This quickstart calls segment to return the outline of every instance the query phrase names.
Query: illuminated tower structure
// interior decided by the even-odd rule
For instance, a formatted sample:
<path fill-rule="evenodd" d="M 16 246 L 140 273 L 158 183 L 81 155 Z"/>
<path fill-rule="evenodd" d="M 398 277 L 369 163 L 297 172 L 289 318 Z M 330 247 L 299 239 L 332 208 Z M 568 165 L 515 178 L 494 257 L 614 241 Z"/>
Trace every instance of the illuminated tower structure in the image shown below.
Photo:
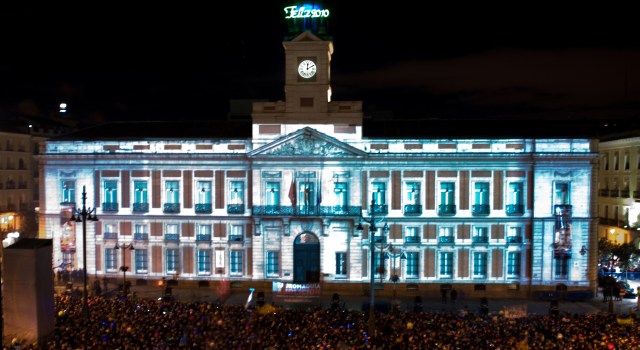
<path fill-rule="evenodd" d="M 304 29 L 285 39 L 285 101 L 254 102 L 251 123 L 187 122 L 109 124 L 49 140 L 40 159 L 43 173 L 40 236 L 54 239 L 54 259 L 61 259 L 63 237 L 82 234 L 69 220 L 69 209 L 79 202 L 78 189 L 86 185 L 90 206 L 95 207 L 100 221 L 87 223 L 88 276 L 118 277 L 119 254 L 127 253 L 132 279 L 147 280 L 175 279 L 184 285 L 204 280 L 213 285 L 234 281 L 263 291 L 278 283 L 321 284 L 322 292 L 361 295 L 368 289 L 372 270 L 382 283 L 380 294 L 403 293 L 438 294 L 439 288 L 453 284 L 469 296 L 526 296 L 562 285 L 570 290 L 596 288 L 596 228 L 593 214 L 596 207 L 595 181 L 597 141 L 561 133 L 543 137 L 531 135 L 531 128 L 497 126 L 496 121 L 483 121 L 485 133 L 475 136 L 479 123 L 441 130 L 442 121 L 416 122 L 408 132 L 424 131 L 425 136 L 374 136 L 374 123 L 364 124 L 362 101 L 331 101 L 330 67 L 334 46 L 330 37 Z M 372 215 L 380 219 L 378 227 L 388 226 L 388 233 L 356 229 Z M 135 244 L 135 251 L 115 250 L 118 242 Z M 386 282 L 398 275 L 397 284 Z"/>

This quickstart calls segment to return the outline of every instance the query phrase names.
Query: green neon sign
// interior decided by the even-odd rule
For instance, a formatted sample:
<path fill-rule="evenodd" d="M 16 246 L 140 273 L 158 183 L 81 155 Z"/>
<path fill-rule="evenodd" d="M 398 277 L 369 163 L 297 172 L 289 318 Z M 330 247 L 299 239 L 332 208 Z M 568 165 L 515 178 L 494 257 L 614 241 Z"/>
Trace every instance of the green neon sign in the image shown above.
<path fill-rule="evenodd" d="M 322 9 L 308 8 L 304 5 L 300 6 L 288 6 L 284 8 L 285 15 L 285 19 L 315 18 L 325 18 L 329 17 L 330 10 L 326 9 Z"/>

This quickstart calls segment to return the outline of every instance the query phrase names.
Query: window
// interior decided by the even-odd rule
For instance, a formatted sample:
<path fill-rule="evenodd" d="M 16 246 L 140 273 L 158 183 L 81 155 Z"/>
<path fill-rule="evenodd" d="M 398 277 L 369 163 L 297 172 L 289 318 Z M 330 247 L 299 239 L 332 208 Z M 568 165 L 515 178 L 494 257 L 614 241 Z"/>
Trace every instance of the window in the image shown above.
<path fill-rule="evenodd" d="M 209 249 L 199 249 L 198 252 L 198 274 L 201 275 L 209 275 L 211 272 L 211 250 Z"/>
<path fill-rule="evenodd" d="M 237 275 L 241 275 L 243 271 L 243 256 L 242 251 L 238 250 L 233 250 L 231 251 L 230 260 L 230 269 L 231 274 Z"/>
<path fill-rule="evenodd" d="M 134 240 L 148 240 L 148 225 L 146 224 L 142 224 L 136 223 L 134 226 Z"/>
<path fill-rule="evenodd" d="M 110 180 L 108 181 L 104 181 L 104 195 L 105 203 L 116 203 L 118 202 L 117 197 L 117 181 Z"/>
<path fill-rule="evenodd" d="M 279 273 L 279 255 L 277 251 L 268 251 L 267 254 L 267 276 L 271 276 L 278 275 Z"/>
<path fill-rule="evenodd" d="M 523 203 L 523 184 L 520 182 L 511 182 L 510 184 L 509 182 L 508 204 L 517 205 L 522 205 Z"/>
<path fill-rule="evenodd" d="M 241 225 L 231 225 L 231 233 L 229 239 L 231 241 L 242 241 L 243 237 L 243 226 Z"/>
<path fill-rule="evenodd" d="M 177 224 L 166 224 L 165 227 L 165 235 L 164 235 L 166 240 L 178 241 L 179 239 L 179 225 Z"/>
<path fill-rule="evenodd" d="M 61 185 L 61 202 L 64 203 L 75 203 L 75 181 L 73 180 L 62 180 Z"/>
<path fill-rule="evenodd" d="M 347 274 L 347 256 L 346 252 L 336 252 L 335 256 L 336 262 L 336 268 L 335 272 L 336 276 L 346 276 Z"/>
<path fill-rule="evenodd" d="M 243 195 L 244 183 L 241 181 L 231 181 L 230 184 L 230 203 L 236 205 L 243 204 L 244 202 Z"/>
<path fill-rule="evenodd" d="M 197 224 L 196 227 L 196 241 L 211 241 L 211 225 L 209 224 Z"/>
<path fill-rule="evenodd" d="M 519 277 L 520 275 L 521 261 L 521 253 L 519 252 L 509 252 L 507 255 L 507 274 L 508 276 Z"/>
<path fill-rule="evenodd" d="M 455 203 L 455 190 L 454 183 L 449 182 L 445 182 L 440 184 L 440 204 L 445 205 L 454 205 Z"/>
<path fill-rule="evenodd" d="M 211 181 L 198 181 L 196 187 L 197 185 L 198 192 L 196 202 L 198 204 L 211 204 L 211 193 L 212 185 Z"/>
<path fill-rule="evenodd" d="M 298 198 L 300 199 L 299 204 L 301 206 L 308 207 L 314 205 L 312 198 L 315 193 L 314 186 L 314 182 L 301 181 L 298 185 Z"/>
<path fill-rule="evenodd" d="M 569 183 L 563 182 L 559 182 L 555 183 L 555 199 L 554 203 L 557 205 L 565 205 L 570 204 L 569 187 Z"/>
<path fill-rule="evenodd" d="M 486 227 L 479 227 L 475 226 L 473 230 L 472 242 L 475 243 L 488 243 L 488 228 Z"/>
<path fill-rule="evenodd" d="M 559 255 L 561 256 L 556 256 L 554 259 L 554 275 L 556 279 L 568 279 L 569 257 L 566 255 Z"/>
<path fill-rule="evenodd" d="M 105 251 L 105 267 L 107 272 L 112 272 L 117 270 L 117 257 L 116 250 L 113 248 L 106 248 Z"/>
<path fill-rule="evenodd" d="M 105 223 L 104 226 L 104 231 L 103 235 L 104 239 L 117 239 L 118 232 L 117 227 L 117 225 L 112 223 Z"/>
<path fill-rule="evenodd" d="M 166 181 L 165 186 L 165 202 L 167 203 L 174 204 L 179 203 L 180 194 L 179 191 L 179 181 L 175 181 L 171 180 L 173 181 Z"/>
<path fill-rule="evenodd" d="M 385 205 L 386 203 L 386 183 L 382 182 L 373 182 L 372 185 L 372 193 L 371 195 L 376 205 Z"/>
<path fill-rule="evenodd" d="M 70 251 L 63 251 L 62 254 L 62 264 L 64 265 L 60 266 L 64 269 L 73 269 L 75 265 L 74 262 L 75 254 Z"/>
<path fill-rule="evenodd" d="M 375 276 L 381 278 L 383 278 L 384 274 L 384 263 L 385 253 L 381 252 L 375 252 L 374 255 L 374 266 Z"/>
<path fill-rule="evenodd" d="M 335 202 L 337 206 L 347 206 L 348 204 L 348 196 L 347 183 L 345 182 L 337 182 L 335 183 L 334 184 Z"/>
<path fill-rule="evenodd" d="M 148 203 L 148 194 L 147 185 L 148 187 L 147 181 L 134 181 L 134 203 Z"/>
<path fill-rule="evenodd" d="M 453 227 L 439 227 L 439 230 L 438 239 L 440 243 L 453 243 L 454 241 Z"/>
<path fill-rule="evenodd" d="M 625 151 L 623 160 L 624 164 L 624 170 L 629 170 L 630 168 L 629 153 Z"/>
<path fill-rule="evenodd" d="M 408 243 L 419 243 L 420 239 L 418 227 L 406 227 L 405 230 L 405 242 Z"/>
<path fill-rule="evenodd" d="M 487 252 L 473 252 L 473 278 L 486 278 L 487 274 Z"/>
<path fill-rule="evenodd" d="M 146 249 L 138 249 L 138 248 L 134 250 L 135 258 L 135 270 L 137 274 L 144 274 L 148 272 L 148 268 L 147 251 Z"/>
<path fill-rule="evenodd" d="M 476 182 L 474 185 L 474 203 L 478 205 L 487 205 L 489 202 L 489 183 L 485 182 Z"/>
<path fill-rule="evenodd" d="M 267 182 L 266 187 L 266 205 L 271 206 L 279 206 L 280 204 L 280 183 L 276 182 Z"/>
<path fill-rule="evenodd" d="M 166 273 L 169 274 L 174 274 L 178 272 L 178 249 L 167 249 L 166 252 Z"/>
<path fill-rule="evenodd" d="M 619 154 L 616 152 L 615 151 L 613 158 L 613 165 L 614 171 L 618 171 L 619 169 Z"/>
<path fill-rule="evenodd" d="M 405 188 L 405 196 L 406 204 L 417 205 L 421 204 L 420 203 L 420 183 L 418 182 L 407 182 Z"/>
<path fill-rule="evenodd" d="M 443 278 L 451 278 L 453 274 L 453 252 L 441 252 L 440 255 L 440 277 Z"/>
<path fill-rule="evenodd" d="M 417 252 L 407 252 L 406 255 L 406 276 L 409 278 L 418 278 L 419 270 L 419 253 Z"/>
<path fill-rule="evenodd" d="M 609 159 L 608 154 L 605 154 L 602 161 L 604 166 L 604 170 L 607 171 L 609 170 Z"/>
<path fill-rule="evenodd" d="M 507 243 L 521 243 L 523 242 L 522 231 L 522 227 L 518 226 L 511 226 L 507 228 Z"/>

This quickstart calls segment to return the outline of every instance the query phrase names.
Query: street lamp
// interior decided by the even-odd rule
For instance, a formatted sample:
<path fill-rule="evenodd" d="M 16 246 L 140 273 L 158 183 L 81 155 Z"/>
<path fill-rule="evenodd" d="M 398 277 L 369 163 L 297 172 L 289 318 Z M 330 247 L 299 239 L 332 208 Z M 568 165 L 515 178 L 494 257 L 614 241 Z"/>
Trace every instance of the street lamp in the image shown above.
<path fill-rule="evenodd" d="M 78 209 L 74 208 L 71 216 L 70 221 L 78 222 L 82 222 L 83 256 L 83 315 L 87 318 L 89 317 L 89 313 L 87 297 L 87 264 L 86 241 L 86 226 L 87 220 L 92 221 L 99 221 L 95 213 L 96 209 L 94 208 L 86 208 L 86 201 L 87 197 L 86 190 L 86 186 L 83 186 L 82 199 L 82 208 Z"/>
<path fill-rule="evenodd" d="M 376 224 L 380 224 L 383 218 L 376 219 L 375 212 L 376 203 L 375 202 L 375 198 L 371 200 L 370 218 L 368 219 L 361 217 L 360 222 L 356 229 L 362 232 L 363 228 L 363 221 L 369 225 L 370 260 L 370 275 L 370 294 L 369 317 L 369 336 L 373 339 L 375 332 L 375 312 L 374 308 L 375 302 L 375 291 L 374 287 L 375 277 L 375 241 L 374 237 L 377 230 Z M 385 223 L 384 227 L 382 227 L 383 233 L 380 237 L 384 238 L 384 234 L 389 232 L 389 226 Z M 383 264 L 379 267 L 383 270 Z"/>
<path fill-rule="evenodd" d="M 120 269 L 123 273 L 123 295 L 125 300 L 127 299 L 128 289 L 127 290 L 126 273 L 130 267 L 126 265 L 126 251 L 129 250 L 133 251 L 135 249 L 132 243 L 128 244 L 124 243 L 120 245 L 117 242 L 114 248 L 115 249 L 122 249 L 122 264 L 120 268 Z"/>
<path fill-rule="evenodd" d="M 392 303 L 395 308 L 396 302 L 396 284 L 399 280 L 399 276 L 396 272 L 396 259 L 400 257 L 400 269 L 402 269 L 402 261 L 405 261 L 407 259 L 404 251 L 400 249 L 399 251 L 392 246 L 389 246 L 388 252 L 388 256 L 392 259 L 392 273 L 390 279 L 393 283 L 393 301 Z"/>

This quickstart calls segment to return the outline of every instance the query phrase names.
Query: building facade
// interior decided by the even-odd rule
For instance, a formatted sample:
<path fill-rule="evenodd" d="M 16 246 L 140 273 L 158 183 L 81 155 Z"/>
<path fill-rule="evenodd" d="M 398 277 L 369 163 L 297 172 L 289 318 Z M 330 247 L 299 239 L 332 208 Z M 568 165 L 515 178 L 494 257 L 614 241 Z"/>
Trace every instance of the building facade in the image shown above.
<path fill-rule="evenodd" d="M 275 283 L 320 284 L 323 290 L 361 293 L 375 282 L 382 282 L 383 293 L 399 285 L 398 291 L 435 291 L 443 285 L 454 285 L 461 290 L 527 295 L 562 284 L 571 289 L 595 289 L 597 269 L 596 197 L 597 141 L 587 138 L 485 137 L 461 138 L 449 133 L 421 138 L 366 138 L 361 101 L 331 101 L 330 68 L 333 46 L 331 39 L 305 31 L 285 41 L 285 101 L 254 102 L 249 137 L 213 137 L 221 123 L 202 123 L 197 136 L 181 135 L 186 128 L 167 123 L 162 137 L 149 136 L 151 126 L 127 124 L 127 130 L 142 130 L 138 135 L 114 134 L 99 128 L 47 140 L 39 157 L 41 175 L 40 236 L 54 240 L 54 266 L 85 267 L 90 277 L 119 277 L 121 266 L 129 266 L 129 278 L 140 280 L 176 279 L 177 283 L 238 281 L 246 285 Z M 86 207 L 94 209 L 99 221 L 86 223 L 86 248 L 80 223 L 68 219 L 83 204 L 82 193 L 86 192 Z M 124 244 L 134 245 L 134 250 L 116 249 Z"/>

